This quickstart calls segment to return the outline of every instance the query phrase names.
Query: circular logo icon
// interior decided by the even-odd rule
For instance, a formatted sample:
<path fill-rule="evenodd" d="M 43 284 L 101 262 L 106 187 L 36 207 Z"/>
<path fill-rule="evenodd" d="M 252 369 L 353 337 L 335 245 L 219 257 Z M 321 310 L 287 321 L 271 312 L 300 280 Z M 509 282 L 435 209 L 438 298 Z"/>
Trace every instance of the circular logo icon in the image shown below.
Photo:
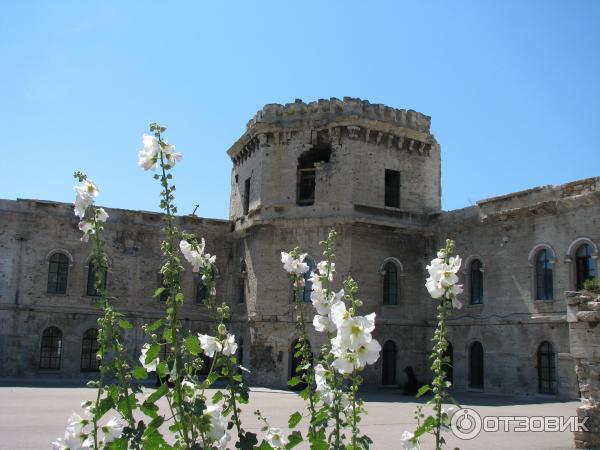
<path fill-rule="evenodd" d="M 480 432 L 482 428 L 482 420 L 478 413 L 474 410 L 469 408 L 462 408 L 454 413 L 452 416 L 450 426 L 453 434 L 458 438 L 462 440 L 467 440 L 475 438 Z"/>

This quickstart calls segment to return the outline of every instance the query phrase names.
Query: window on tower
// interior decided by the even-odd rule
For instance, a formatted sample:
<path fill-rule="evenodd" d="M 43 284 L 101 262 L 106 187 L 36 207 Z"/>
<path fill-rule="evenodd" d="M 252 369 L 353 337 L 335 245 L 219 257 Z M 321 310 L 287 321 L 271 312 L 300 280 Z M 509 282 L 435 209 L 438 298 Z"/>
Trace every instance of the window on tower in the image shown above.
<path fill-rule="evenodd" d="M 244 187 L 243 208 L 243 213 L 244 215 L 248 214 L 250 201 L 250 193 L 251 179 L 249 176 L 249 178 L 245 180 Z"/>
<path fill-rule="evenodd" d="M 298 160 L 297 185 L 297 204 L 300 206 L 306 206 L 314 204 L 315 199 L 316 177 L 316 172 L 315 163 L 328 163 L 331 155 L 331 148 L 327 145 L 322 145 L 313 148 L 301 154 Z"/>
<path fill-rule="evenodd" d="M 385 206 L 389 207 L 400 208 L 400 172 L 395 170 L 385 169 Z"/>

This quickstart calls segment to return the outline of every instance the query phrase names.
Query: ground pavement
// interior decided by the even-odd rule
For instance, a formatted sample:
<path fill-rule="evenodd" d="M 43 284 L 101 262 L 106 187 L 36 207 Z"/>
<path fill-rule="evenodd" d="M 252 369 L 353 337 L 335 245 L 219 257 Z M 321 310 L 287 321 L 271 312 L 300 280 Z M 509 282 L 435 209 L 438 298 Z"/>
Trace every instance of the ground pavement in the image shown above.
<path fill-rule="evenodd" d="M 67 419 L 72 411 L 81 412 L 80 402 L 93 397 L 93 390 L 82 387 L 65 387 L 64 383 L 30 385 L 10 386 L 4 381 L 0 387 L 0 450 L 34 450 L 51 448 L 51 441 L 63 434 Z M 413 413 L 417 404 L 413 398 L 404 396 L 396 389 L 369 391 L 363 394 L 368 412 L 361 425 L 361 429 L 373 439 L 373 450 L 400 449 L 400 437 L 404 430 L 414 430 L 415 424 Z M 539 449 L 557 450 L 574 448 L 571 432 L 517 432 L 513 430 L 506 432 L 482 432 L 472 440 L 461 440 L 446 432 L 447 448 L 498 450 Z M 578 402 L 561 402 L 539 399 L 523 399 L 476 394 L 465 394 L 456 396 L 463 406 L 473 408 L 482 416 L 561 416 L 566 417 L 574 415 Z M 297 410 L 302 410 L 303 402 L 296 393 L 257 388 L 251 391 L 251 405 L 244 405 L 242 417 L 245 428 L 261 434 L 260 425 L 252 413 L 256 409 L 260 409 L 273 426 L 285 428 L 289 414 Z M 432 442 L 429 438 L 422 445 L 422 449 L 432 448 Z"/>

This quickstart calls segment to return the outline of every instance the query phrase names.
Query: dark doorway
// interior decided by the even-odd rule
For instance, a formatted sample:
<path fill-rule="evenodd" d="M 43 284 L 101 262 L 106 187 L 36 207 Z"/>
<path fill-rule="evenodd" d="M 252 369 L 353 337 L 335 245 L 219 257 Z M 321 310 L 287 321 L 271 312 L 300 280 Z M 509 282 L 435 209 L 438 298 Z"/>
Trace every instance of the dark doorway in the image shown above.
<path fill-rule="evenodd" d="M 469 355 L 469 387 L 475 389 L 484 389 L 484 351 L 481 343 L 476 341 L 471 344 Z"/>
<path fill-rule="evenodd" d="M 396 356 L 397 352 L 395 343 L 391 340 L 387 340 L 383 346 L 382 363 L 382 385 L 396 385 Z"/>
<path fill-rule="evenodd" d="M 556 394 L 556 377 L 555 354 L 552 345 L 547 341 L 542 343 L 538 349 L 537 359 L 538 361 L 538 383 L 539 393 L 544 394 Z"/>

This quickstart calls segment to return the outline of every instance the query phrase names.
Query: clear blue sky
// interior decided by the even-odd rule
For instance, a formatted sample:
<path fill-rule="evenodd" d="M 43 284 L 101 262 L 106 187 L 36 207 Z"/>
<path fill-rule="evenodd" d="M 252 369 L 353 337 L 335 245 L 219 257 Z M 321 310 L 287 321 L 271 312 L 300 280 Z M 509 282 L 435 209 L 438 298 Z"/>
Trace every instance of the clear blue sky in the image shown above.
<path fill-rule="evenodd" d="M 442 147 L 443 209 L 462 208 L 480 199 L 540 185 L 555 184 L 600 174 L 600 1 L 339 1 L 136 2 L 110 1 L 4 1 L 0 20 L 0 121 L 2 125 L 2 174 L 0 198 L 35 198 L 73 202 L 73 170 L 84 170 L 101 185 L 101 205 L 134 209 L 158 210 L 158 186 L 151 176 L 137 168 L 137 152 L 148 123 L 155 120 L 169 127 L 167 135 L 185 158 L 175 172 L 180 213 L 190 213 L 197 202 L 199 216 L 227 218 L 231 163 L 224 151 L 243 133 L 247 121 L 266 103 L 350 96 L 401 108 L 411 108 L 432 116 L 432 129 Z"/>

